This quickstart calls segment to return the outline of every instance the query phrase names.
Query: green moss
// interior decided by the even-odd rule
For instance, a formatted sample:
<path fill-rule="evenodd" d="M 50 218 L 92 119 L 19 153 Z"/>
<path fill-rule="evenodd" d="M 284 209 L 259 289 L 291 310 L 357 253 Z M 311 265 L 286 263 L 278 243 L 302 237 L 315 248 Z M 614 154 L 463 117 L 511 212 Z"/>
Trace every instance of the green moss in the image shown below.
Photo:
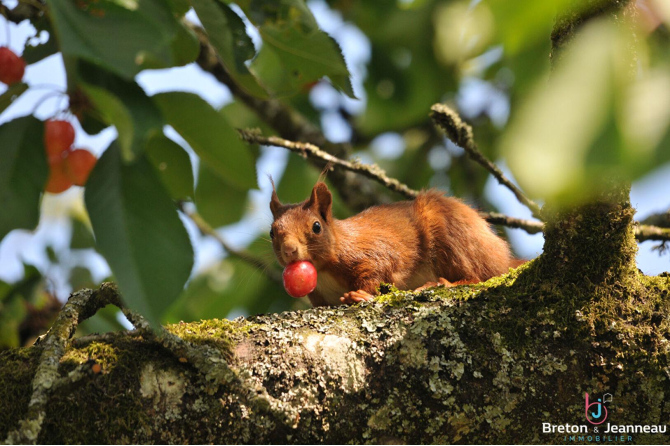
<path fill-rule="evenodd" d="M 32 390 L 31 382 L 40 353 L 40 349 L 34 348 L 20 348 L 0 351 L 0 384 L 0 429 L 0 438 L 4 439 L 8 433 L 25 414 Z"/>
<path fill-rule="evenodd" d="M 198 345 L 208 345 L 217 349 L 227 358 L 231 358 L 233 345 L 248 336 L 249 332 L 257 326 L 257 324 L 245 323 L 223 319 L 214 319 L 191 323 L 185 323 L 171 324 L 166 327 L 168 331 L 193 344 Z"/>
<path fill-rule="evenodd" d="M 599 202 L 587 204 L 566 210 L 544 207 L 543 212 L 548 219 L 545 228 L 545 242 L 544 251 L 535 263 L 537 277 L 541 277 L 543 281 L 552 281 L 563 288 L 567 284 L 574 284 L 582 289 L 582 294 L 592 286 L 603 284 L 613 284 L 632 276 L 636 272 L 635 259 L 637 248 L 631 223 L 634 213 L 628 198 L 629 189 L 613 183 Z"/>
<path fill-rule="evenodd" d="M 404 291 L 400 290 L 393 285 L 392 284 L 382 283 L 378 290 L 380 295 L 374 299 L 381 303 L 391 306 L 396 306 L 403 305 L 406 301 L 410 297 L 411 293 Z"/>
<path fill-rule="evenodd" d="M 116 347 L 106 343 L 94 342 L 80 349 L 73 348 L 67 351 L 61 360 L 62 364 L 70 365 L 72 369 L 77 365 L 84 363 L 90 360 L 92 360 L 101 365 L 103 370 L 110 370 L 118 361 L 118 351 Z"/>

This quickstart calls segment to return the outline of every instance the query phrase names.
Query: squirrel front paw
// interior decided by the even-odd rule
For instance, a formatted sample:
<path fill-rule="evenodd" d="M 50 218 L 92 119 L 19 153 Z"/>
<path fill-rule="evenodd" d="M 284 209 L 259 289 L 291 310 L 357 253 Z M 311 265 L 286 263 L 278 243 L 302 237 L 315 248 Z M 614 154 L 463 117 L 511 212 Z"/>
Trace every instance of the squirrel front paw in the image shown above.
<path fill-rule="evenodd" d="M 345 304 L 352 304 L 372 300 L 374 296 L 367 292 L 363 290 L 356 290 L 358 291 L 353 291 L 345 293 L 340 299 L 341 302 Z"/>

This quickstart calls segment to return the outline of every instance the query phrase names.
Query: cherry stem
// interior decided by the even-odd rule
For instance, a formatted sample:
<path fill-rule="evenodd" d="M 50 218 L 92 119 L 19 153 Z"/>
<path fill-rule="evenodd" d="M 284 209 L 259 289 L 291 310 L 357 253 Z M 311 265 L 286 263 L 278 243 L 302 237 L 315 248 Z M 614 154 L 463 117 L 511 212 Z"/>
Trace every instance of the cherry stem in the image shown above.
<path fill-rule="evenodd" d="M 31 114 L 35 115 L 40 106 L 43 105 L 44 102 L 53 97 L 64 95 L 64 93 L 59 91 L 55 91 L 46 94 L 39 100 L 33 108 Z"/>

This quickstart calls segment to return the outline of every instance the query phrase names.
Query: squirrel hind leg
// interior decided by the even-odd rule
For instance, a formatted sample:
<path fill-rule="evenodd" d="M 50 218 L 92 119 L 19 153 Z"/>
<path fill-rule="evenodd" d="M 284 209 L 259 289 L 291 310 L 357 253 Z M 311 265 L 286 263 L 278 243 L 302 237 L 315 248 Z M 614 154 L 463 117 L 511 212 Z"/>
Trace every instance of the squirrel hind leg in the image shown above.
<path fill-rule="evenodd" d="M 353 304 L 371 300 L 375 297 L 367 292 L 363 290 L 356 290 L 358 291 L 353 291 L 345 293 L 339 300 L 344 304 Z"/>

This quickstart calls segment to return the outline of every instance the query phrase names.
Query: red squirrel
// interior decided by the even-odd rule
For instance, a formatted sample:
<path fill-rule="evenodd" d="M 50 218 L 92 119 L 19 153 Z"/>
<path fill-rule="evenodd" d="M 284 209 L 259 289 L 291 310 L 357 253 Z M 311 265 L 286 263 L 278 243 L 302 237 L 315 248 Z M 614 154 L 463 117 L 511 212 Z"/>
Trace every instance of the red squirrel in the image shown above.
<path fill-rule="evenodd" d="M 371 299 L 382 282 L 394 284 L 398 289 L 407 290 L 422 289 L 429 286 L 476 283 L 504 273 L 524 262 L 512 257 L 507 242 L 496 235 L 486 221 L 473 209 L 456 198 L 447 197 L 435 190 L 422 191 L 416 199 L 371 207 L 352 217 L 342 220 L 335 219 L 332 214 L 332 195 L 325 183 L 319 181 L 314 187 L 309 198 L 300 203 L 283 205 L 279 200 L 274 185 L 270 207 L 274 219 L 270 232 L 275 255 L 282 266 L 297 260 L 309 260 L 317 270 L 317 287 L 308 297 L 313 306 L 348 304 Z"/>

